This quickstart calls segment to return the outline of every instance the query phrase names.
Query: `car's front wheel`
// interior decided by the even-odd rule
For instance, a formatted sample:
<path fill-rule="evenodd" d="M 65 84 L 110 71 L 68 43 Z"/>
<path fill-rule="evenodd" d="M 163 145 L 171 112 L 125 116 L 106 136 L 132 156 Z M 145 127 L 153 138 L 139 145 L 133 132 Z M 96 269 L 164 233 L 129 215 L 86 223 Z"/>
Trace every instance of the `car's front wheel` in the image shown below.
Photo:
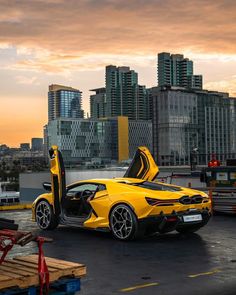
<path fill-rule="evenodd" d="M 44 230 L 50 230 L 55 229 L 58 225 L 59 224 L 58 219 L 55 215 L 51 206 L 46 200 L 42 200 L 37 203 L 35 211 L 36 217 L 36 221 L 39 227 L 40 228 Z"/>
<path fill-rule="evenodd" d="M 137 237 L 138 231 L 138 224 L 137 219 L 134 213 L 130 208 L 130 207 L 124 204 L 119 204 L 113 208 L 110 214 L 110 228 L 112 233 L 114 237 L 120 240 L 131 240 Z"/>

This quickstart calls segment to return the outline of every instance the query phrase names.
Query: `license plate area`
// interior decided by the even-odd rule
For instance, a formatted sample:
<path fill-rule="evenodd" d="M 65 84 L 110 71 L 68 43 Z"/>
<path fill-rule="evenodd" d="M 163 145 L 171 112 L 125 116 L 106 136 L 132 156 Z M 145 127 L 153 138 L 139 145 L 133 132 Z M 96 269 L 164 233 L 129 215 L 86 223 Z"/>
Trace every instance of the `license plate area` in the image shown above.
<path fill-rule="evenodd" d="M 202 215 L 200 214 L 196 214 L 194 215 L 189 215 L 183 216 L 183 221 L 187 223 L 189 222 L 202 221 Z"/>

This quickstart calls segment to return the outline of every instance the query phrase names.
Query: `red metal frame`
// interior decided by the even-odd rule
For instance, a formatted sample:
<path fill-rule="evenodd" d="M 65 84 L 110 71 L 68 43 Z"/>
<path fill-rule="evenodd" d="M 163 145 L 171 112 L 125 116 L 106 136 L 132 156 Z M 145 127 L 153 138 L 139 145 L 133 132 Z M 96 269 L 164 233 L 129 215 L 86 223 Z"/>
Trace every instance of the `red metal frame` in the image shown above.
<path fill-rule="evenodd" d="M 3 252 L 0 258 L 0 265 L 2 264 L 9 251 L 13 248 L 14 245 L 19 245 L 23 246 L 32 241 L 33 241 L 37 242 L 39 251 L 38 256 L 38 270 L 40 286 L 40 295 L 44 294 L 48 294 L 49 284 L 49 273 L 42 247 L 44 242 L 49 242 L 53 240 L 33 235 L 31 232 L 22 232 L 13 230 L 3 229 L 1 230 L 0 231 L 0 252 Z"/>

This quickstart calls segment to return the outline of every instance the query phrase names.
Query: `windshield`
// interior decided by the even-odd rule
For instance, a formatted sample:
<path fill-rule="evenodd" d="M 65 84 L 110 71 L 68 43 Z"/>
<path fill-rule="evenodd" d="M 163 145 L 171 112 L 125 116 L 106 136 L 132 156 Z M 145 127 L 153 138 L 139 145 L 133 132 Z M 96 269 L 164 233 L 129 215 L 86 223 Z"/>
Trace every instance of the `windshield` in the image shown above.
<path fill-rule="evenodd" d="M 138 183 L 130 183 L 130 185 L 141 187 L 147 189 L 161 191 L 161 190 L 164 191 L 181 191 L 181 188 L 171 186 L 167 185 L 163 185 L 159 183 L 144 181 L 146 182 Z"/>

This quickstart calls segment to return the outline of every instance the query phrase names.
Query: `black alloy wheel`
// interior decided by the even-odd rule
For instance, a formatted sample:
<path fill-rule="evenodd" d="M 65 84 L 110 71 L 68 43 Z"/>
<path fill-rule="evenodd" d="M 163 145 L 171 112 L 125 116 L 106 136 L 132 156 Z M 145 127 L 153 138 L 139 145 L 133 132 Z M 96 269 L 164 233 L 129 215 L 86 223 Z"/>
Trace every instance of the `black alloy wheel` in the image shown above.
<path fill-rule="evenodd" d="M 138 233 L 138 224 L 136 216 L 129 206 L 125 204 L 119 204 L 113 208 L 110 214 L 110 228 L 112 233 L 114 237 L 120 240 L 131 240 L 137 237 Z"/>
<path fill-rule="evenodd" d="M 58 225 L 59 224 L 58 219 L 55 215 L 53 211 L 52 207 L 46 200 L 42 200 L 37 203 L 35 211 L 36 219 L 36 221 L 40 229 L 46 230 L 50 230 L 55 229 Z"/>

